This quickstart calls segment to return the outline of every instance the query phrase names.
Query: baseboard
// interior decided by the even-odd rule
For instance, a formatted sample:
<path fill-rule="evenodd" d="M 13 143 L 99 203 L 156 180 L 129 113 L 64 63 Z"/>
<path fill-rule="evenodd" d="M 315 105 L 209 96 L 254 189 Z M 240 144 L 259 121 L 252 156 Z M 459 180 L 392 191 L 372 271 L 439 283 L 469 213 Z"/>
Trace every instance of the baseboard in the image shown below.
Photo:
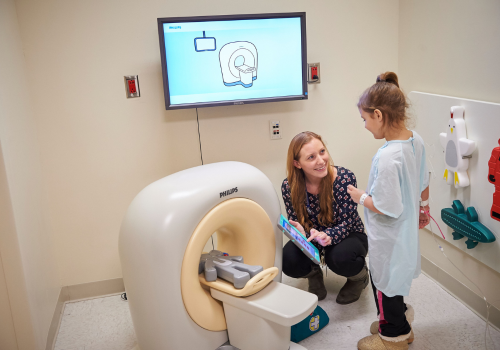
<path fill-rule="evenodd" d="M 68 302 L 73 302 L 79 300 L 101 297 L 107 295 L 122 293 L 125 291 L 124 283 L 122 278 L 113 279 L 74 285 L 65 287 L 63 288 L 67 288 L 68 298 Z"/>
<path fill-rule="evenodd" d="M 56 337 L 58 332 L 64 309 L 64 305 L 69 302 L 74 302 L 89 299 L 101 297 L 108 295 L 114 295 L 122 293 L 125 291 L 123 280 L 122 278 L 118 278 L 114 279 L 74 285 L 62 287 L 60 292 L 58 301 L 54 312 L 49 330 L 46 346 L 45 350 L 53 350 L 55 345 Z"/>
<path fill-rule="evenodd" d="M 486 320 L 486 307 L 484 299 L 475 293 L 466 286 L 454 278 L 435 264 L 423 256 L 421 258 L 422 272 L 454 297 L 460 301 L 472 311 L 484 320 Z M 489 319 L 490 325 L 500 331 L 500 310 L 491 305 Z"/>

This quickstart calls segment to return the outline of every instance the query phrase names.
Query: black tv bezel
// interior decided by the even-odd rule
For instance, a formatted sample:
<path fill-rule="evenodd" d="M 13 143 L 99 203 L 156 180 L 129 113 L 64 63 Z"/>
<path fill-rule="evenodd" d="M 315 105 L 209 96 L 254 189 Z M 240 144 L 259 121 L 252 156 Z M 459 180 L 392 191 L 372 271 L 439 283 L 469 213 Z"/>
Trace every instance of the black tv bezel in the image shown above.
<path fill-rule="evenodd" d="M 157 19 L 159 38 L 161 59 L 165 104 L 166 110 L 209 107 L 233 105 L 240 105 L 258 103 L 287 101 L 298 100 L 308 100 L 307 67 L 307 54 L 306 31 L 306 12 L 295 12 L 293 13 L 278 13 L 256 14 L 228 15 L 205 16 L 183 17 L 169 17 Z M 165 48 L 165 42 L 163 24 L 168 23 L 195 22 L 218 21 L 241 20 L 284 18 L 297 18 L 298 16 L 301 20 L 302 64 L 302 95 L 285 96 L 225 101 L 182 104 L 171 105 L 170 100 L 167 67 Z"/>

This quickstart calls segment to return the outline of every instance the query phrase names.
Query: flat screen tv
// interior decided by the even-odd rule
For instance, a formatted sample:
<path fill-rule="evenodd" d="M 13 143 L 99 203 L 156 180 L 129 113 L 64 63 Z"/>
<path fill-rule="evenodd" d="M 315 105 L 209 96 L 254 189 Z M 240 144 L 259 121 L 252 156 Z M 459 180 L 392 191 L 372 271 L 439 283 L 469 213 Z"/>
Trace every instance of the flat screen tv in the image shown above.
<path fill-rule="evenodd" d="M 166 109 L 192 108 L 307 99 L 307 66 L 305 13 L 280 13 L 276 14 L 234 15 L 202 17 L 159 18 L 158 23 L 164 90 Z"/>

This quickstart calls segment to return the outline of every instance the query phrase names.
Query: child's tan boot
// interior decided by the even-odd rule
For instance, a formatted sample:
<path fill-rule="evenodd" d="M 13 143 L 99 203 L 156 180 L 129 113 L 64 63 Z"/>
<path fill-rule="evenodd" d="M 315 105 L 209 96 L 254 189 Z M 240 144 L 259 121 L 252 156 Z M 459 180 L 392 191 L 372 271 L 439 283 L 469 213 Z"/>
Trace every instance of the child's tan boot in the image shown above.
<path fill-rule="evenodd" d="M 372 335 L 364 338 L 359 341 L 357 346 L 359 350 L 408 350 L 409 348 L 408 340 L 411 333 L 410 333 L 396 337 L 386 337 L 379 334 Z"/>
<path fill-rule="evenodd" d="M 405 304 L 407 305 L 407 309 L 405 313 L 406 318 L 411 327 L 411 325 L 414 320 L 414 311 L 413 307 L 409 304 Z M 370 329 L 370 333 L 373 334 L 378 334 L 379 325 L 379 321 L 375 321 L 371 324 Z M 408 340 L 408 344 L 411 344 L 414 340 L 414 336 L 413 329 L 411 329 L 410 336 Z"/>
<path fill-rule="evenodd" d="M 373 334 L 378 334 L 379 323 L 380 322 L 377 321 L 373 322 L 370 328 L 370 333 Z M 410 336 L 408 339 L 408 344 L 409 344 L 413 343 L 414 339 L 414 336 L 413 329 L 411 329 Z"/>

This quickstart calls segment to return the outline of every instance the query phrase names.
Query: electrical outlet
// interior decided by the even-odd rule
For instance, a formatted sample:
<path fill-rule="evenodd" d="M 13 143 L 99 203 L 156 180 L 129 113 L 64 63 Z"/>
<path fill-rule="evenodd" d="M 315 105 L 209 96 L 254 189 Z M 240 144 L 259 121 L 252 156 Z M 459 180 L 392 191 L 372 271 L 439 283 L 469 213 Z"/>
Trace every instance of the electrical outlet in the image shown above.
<path fill-rule="evenodd" d="M 320 63 L 318 62 L 316 63 L 308 63 L 308 83 L 312 83 L 316 84 L 321 82 L 320 77 Z"/>
<path fill-rule="evenodd" d="M 138 77 L 139 76 L 136 75 L 132 76 L 124 76 L 126 92 L 127 99 L 128 98 L 140 97 L 139 84 Z"/>
<path fill-rule="evenodd" d="M 282 132 L 280 126 L 280 121 L 270 121 L 269 125 L 270 129 L 270 137 L 272 140 L 276 139 L 280 139 L 283 137 L 281 136 Z"/>

